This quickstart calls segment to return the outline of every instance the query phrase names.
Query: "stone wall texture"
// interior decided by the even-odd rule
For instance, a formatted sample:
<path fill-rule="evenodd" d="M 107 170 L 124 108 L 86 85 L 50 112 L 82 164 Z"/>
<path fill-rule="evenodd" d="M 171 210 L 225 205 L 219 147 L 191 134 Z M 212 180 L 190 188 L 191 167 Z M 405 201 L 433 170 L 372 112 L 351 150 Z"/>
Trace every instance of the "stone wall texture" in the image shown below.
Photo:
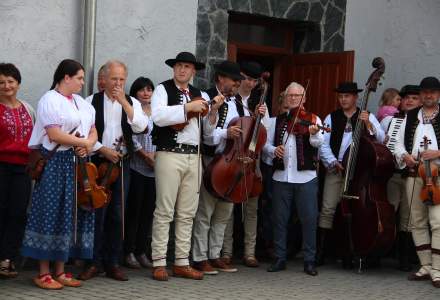
<path fill-rule="evenodd" d="M 309 39 L 302 49 L 303 52 L 320 51 L 332 52 L 343 51 L 344 47 L 344 31 L 346 4 L 346 0 L 199 0 L 199 4 L 197 18 L 197 48 L 196 53 L 198 58 L 207 62 L 207 67 L 205 71 L 199 73 L 196 79 L 196 85 L 200 86 L 205 88 L 209 86 L 213 71 L 213 64 L 219 61 L 227 58 L 228 21 L 229 11 L 235 12 L 255 14 L 270 17 L 295 21 L 310 21 L 316 23 L 319 29 L 318 36 L 314 35 L 313 39 Z"/>

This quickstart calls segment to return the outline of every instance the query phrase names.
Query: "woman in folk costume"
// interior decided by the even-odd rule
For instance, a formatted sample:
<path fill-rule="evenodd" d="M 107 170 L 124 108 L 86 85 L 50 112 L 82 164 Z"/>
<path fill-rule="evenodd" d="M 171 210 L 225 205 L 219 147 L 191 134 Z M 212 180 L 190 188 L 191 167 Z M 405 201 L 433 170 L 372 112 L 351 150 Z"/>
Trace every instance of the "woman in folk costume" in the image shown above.
<path fill-rule="evenodd" d="M 55 72 L 53 84 L 51 90 L 45 93 L 38 103 L 37 120 L 29 142 L 29 148 L 40 149 L 43 155 L 47 156 L 49 152 L 58 146 L 55 153 L 49 158 L 32 194 L 32 202 L 24 237 L 22 251 L 23 256 L 39 260 L 40 267 L 38 276 L 34 278 L 35 284 L 44 289 L 60 289 L 64 286 L 77 287 L 82 283 L 64 272 L 64 264 L 69 257 L 84 258 L 92 258 L 93 252 L 94 213 L 79 209 L 76 215 L 74 164 L 74 155 L 85 156 L 90 153 L 97 139 L 96 130 L 94 126 L 95 114 L 94 108 L 80 96 L 75 94 L 80 91 L 84 83 L 84 69 L 81 64 L 73 60 L 67 59 L 61 62 Z M 50 260 L 55 262 L 55 277 L 51 275 L 49 266 Z M 79 133 L 81 137 L 76 137 L 74 133 Z"/>

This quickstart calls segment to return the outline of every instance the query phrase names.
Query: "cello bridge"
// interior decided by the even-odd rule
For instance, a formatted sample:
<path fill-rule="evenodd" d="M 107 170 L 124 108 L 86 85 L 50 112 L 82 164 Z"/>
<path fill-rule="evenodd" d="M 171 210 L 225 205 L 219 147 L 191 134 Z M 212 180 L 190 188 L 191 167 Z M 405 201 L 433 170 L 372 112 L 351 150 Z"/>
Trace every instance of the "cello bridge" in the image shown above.
<path fill-rule="evenodd" d="M 250 158 L 252 157 L 246 156 L 240 156 L 236 159 L 239 161 L 243 163 L 244 164 L 249 164 L 253 163 L 254 159 Z"/>

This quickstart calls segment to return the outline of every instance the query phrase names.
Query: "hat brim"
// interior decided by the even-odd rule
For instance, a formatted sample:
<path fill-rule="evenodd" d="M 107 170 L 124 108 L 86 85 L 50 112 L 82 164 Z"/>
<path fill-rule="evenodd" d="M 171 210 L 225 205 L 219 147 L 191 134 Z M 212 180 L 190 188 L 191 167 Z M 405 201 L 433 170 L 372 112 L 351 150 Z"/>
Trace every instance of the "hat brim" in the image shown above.
<path fill-rule="evenodd" d="M 179 62 L 190 63 L 194 65 L 196 70 L 201 70 L 205 68 L 205 64 L 200 62 L 196 62 L 188 60 L 169 59 L 168 59 L 165 62 L 167 65 L 173 68 L 176 63 Z"/>
<path fill-rule="evenodd" d="M 363 89 L 360 89 L 348 90 L 336 88 L 337 89 L 334 89 L 335 92 L 340 93 L 356 93 L 356 94 L 363 91 Z"/>
<path fill-rule="evenodd" d="M 420 95 L 420 92 L 418 91 L 408 91 L 410 92 L 399 93 L 399 95 L 402 99 L 403 98 L 409 95 Z"/>

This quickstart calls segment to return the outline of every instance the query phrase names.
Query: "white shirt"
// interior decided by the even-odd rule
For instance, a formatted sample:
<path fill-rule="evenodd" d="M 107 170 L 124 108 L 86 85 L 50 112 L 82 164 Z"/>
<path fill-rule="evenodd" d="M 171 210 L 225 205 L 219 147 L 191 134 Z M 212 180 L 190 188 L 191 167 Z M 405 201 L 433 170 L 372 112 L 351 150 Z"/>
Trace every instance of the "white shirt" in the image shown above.
<path fill-rule="evenodd" d="M 233 97 L 229 97 L 225 100 L 228 107 L 228 109 L 224 124 L 222 128 L 215 127 L 212 131 L 208 133 L 204 133 L 204 142 L 208 145 L 213 146 L 217 146 L 215 152 L 216 153 L 221 153 L 224 149 L 226 145 L 227 141 L 227 129 L 231 120 L 235 118 L 240 117 L 237 106 L 241 106 L 241 104 L 237 104 L 236 97 L 232 96 Z M 247 101 L 249 97 L 248 95 L 245 100 L 242 97 L 244 116 L 249 116 L 251 115 L 248 108 Z M 267 110 L 265 116 L 260 120 L 264 127 L 268 130 L 270 121 Z"/>
<path fill-rule="evenodd" d="M 422 108 L 418 113 L 418 117 L 419 123 L 416 129 L 414 136 L 413 145 L 411 153 L 414 157 L 418 157 L 419 152 L 423 152 L 424 150 L 421 144 L 423 141 L 423 137 L 426 136 L 430 140 L 430 144 L 428 145 L 428 149 L 435 150 L 439 150 L 436 137 L 434 129 L 432 124 L 423 124 Z M 405 148 L 404 142 L 406 122 L 407 121 L 406 116 L 399 130 L 395 147 L 394 155 L 396 159 L 397 164 L 400 169 L 406 168 L 406 163 L 404 162 L 403 157 L 407 152 Z M 440 164 L 440 160 L 438 158 L 435 163 Z"/>
<path fill-rule="evenodd" d="M 297 168 L 297 159 L 296 136 L 292 134 L 288 134 L 286 130 L 283 139 L 283 143 L 285 143 L 285 148 L 283 160 L 285 168 L 284 170 L 274 170 L 273 179 L 280 182 L 297 183 L 305 183 L 310 181 L 317 177 L 316 170 L 303 170 L 299 171 Z M 267 138 L 267 141 L 263 149 L 267 156 L 273 159 L 275 156 L 275 151 L 276 147 L 274 145 L 276 122 L 272 122 L 272 126 L 270 126 Z M 324 137 L 321 130 L 314 135 L 310 135 L 309 141 L 312 146 L 316 148 L 320 147 L 324 141 Z M 320 118 L 317 116 L 317 124 L 322 125 Z"/>
<path fill-rule="evenodd" d="M 321 160 L 327 169 L 331 163 L 335 161 L 341 162 L 346 151 L 350 145 L 352 141 L 352 132 L 356 129 L 353 127 L 351 132 L 344 132 L 339 152 L 337 159 L 334 155 L 330 146 L 330 140 L 331 132 L 324 133 L 324 142 L 320 148 L 319 153 Z M 376 140 L 382 144 L 385 138 L 385 133 L 382 129 L 381 126 L 375 116 L 371 112 L 369 115 L 369 120 L 374 128 Z M 331 129 L 332 125 L 331 114 L 330 114 L 325 117 L 324 124 L 328 125 Z"/>
<path fill-rule="evenodd" d="M 121 104 L 116 100 L 111 100 L 104 91 L 104 129 L 101 142 L 98 141 L 95 145 L 93 149 L 95 151 L 99 150 L 103 146 L 114 149 L 116 140 L 123 136 L 122 128 L 121 124 L 122 112 L 123 109 Z M 141 105 L 137 99 L 130 97 L 133 104 L 133 108 L 134 112 L 132 121 L 131 122 L 127 115 L 127 121 L 134 133 L 138 133 L 144 131 L 148 124 L 149 117 L 143 113 Z M 94 95 L 91 95 L 85 99 L 91 104 Z M 122 151 L 126 151 L 125 146 Z"/>
<path fill-rule="evenodd" d="M 45 129 L 53 126 L 61 128 L 62 131 L 68 133 L 75 128 L 77 128 L 74 133 L 78 132 L 86 138 L 88 137 L 90 130 L 95 124 L 95 109 L 80 96 L 75 94 L 71 100 L 54 90 L 50 90 L 44 94 L 38 103 L 36 124 L 33 129 L 31 137 L 28 144 L 29 148 L 38 148 L 41 144 L 46 150 L 51 150 L 58 144 L 55 142 L 51 142 Z M 73 147 L 61 145 L 56 151 L 64 151 Z"/>
<path fill-rule="evenodd" d="M 273 158 L 267 151 L 263 151 L 266 149 L 264 147 L 261 156 L 262 161 L 268 165 L 272 166 L 273 164 Z M 268 119 L 268 124 L 269 132 L 272 127 L 275 128 L 276 124 L 276 117 L 273 117 Z M 270 134 L 270 132 L 267 133 Z"/>
<path fill-rule="evenodd" d="M 184 105 L 190 101 L 189 97 L 185 96 L 184 99 L 183 104 L 179 105 L 168 105 L 168 96 L 165 87 L 160 83 L 155 89 L 152 96 L 151 101 L 152 118 L 155 125 L 162 127 L 184 123 L 186 122 L 186 116 L 184 108 Z M 177 137 L 177 143 L 192 145 L 199 145 L 200 134 L 197 117 L 189 120 L 189 124 L 185 126 L 183 130 L 179 131 Z M 215 125 L 211 125 L 207 117 L 204 117 L 202 122 L 204 131 L 207 135 L 211 133 Z M 209 96 L 206 93 L 202 92 L 202 98 L 208 101 L 210 100 Z"/>

